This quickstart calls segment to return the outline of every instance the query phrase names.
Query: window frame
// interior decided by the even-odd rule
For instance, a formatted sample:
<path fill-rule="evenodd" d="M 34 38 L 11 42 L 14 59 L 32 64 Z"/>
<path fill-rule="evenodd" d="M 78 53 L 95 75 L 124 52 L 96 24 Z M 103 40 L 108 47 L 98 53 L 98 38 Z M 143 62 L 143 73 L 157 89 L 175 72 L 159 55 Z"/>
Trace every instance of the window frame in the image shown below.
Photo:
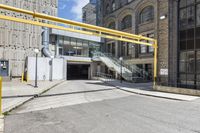
<path fill-rule="evenodd" d="M 144 23 L 153 21 L 155 16 L 154 10 L 154 6 L 150 5 L 148 6 L 147 6 L 141 10 L 141 12 L 139 14 L 139 24 L 143 24 Z M 145 18 L 146 16 L 146 20 Z"/>
<path fill-rule="evenodd" d="M 127 15 L 124 17 L 123 18 L 121 21 L 121 28 L 119 29 L 124 30 L 132 27 L 132 15 Z"/>

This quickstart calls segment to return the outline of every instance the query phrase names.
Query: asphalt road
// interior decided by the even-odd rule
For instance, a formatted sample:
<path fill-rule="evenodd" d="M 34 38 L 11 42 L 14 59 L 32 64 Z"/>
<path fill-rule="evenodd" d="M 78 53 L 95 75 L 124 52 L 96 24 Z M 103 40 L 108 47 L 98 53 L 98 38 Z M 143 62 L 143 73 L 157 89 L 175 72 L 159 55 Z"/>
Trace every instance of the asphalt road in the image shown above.
<path fill-rule="evenodd" d="M 5 118 L 5 133 L 200 133 L 200 101 L 194 101 L 188 102 L 171 100 L 149 97 L 136 95 L 118 90 L 110 86 L 108 86 L 98 81 L 67 81 L 67 82 L 53 89 L 42 96 L 24 105 Z"/>

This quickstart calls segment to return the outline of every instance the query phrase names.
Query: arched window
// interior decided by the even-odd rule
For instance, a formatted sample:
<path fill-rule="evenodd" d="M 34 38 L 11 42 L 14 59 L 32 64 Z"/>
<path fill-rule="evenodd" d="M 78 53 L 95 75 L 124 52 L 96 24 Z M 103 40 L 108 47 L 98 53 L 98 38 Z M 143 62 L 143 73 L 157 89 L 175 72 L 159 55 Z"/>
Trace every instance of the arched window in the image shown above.
<path fill-rule="evenodd" d="M 130 15 L 128 15 L 124 17 L 121 22 L 121 28 L 122 30 L 132 27 L 132 16 Z"/>
<path fill-rule="evenodd" d="M 113 0 L 112 3 L 112 11 L 116 10 L 116 5 L 115 0 Z"/>
<path fill-rule="evenodd" d="M 148 6 L 146 7 L 141 11 L 140 16 L 140 23 L 143 23 L 148 21 L 152 21 L 154 18 L 154 7 L 152 6 Z"/>
<path fill-rule="evenodd" d="M 111 22 L 108 26 L 108 28 L 113 29 L 115 29 L 115 22 Z"/>
<path fill-rule="evenodd" d="M 120 0 L 120 7 L 121 7 L 127 4 L 128 2 L 128 0 Z"/>
<path fill-rule="evenodd" d="M 108 3 L 106 6 L 106 14 L 110 12 L 110 8 Z"/>

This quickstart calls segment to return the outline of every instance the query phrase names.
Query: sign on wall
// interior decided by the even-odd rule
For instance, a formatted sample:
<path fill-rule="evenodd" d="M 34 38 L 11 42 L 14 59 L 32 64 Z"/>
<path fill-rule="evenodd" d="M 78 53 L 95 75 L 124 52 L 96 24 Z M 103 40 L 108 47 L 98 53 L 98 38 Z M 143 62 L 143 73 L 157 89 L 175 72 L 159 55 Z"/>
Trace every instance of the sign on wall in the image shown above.
<path fill-rule="evenodd" d="M 164 76 L 168 76 L 168 69 L 160 69 L 160 75 Z"/>

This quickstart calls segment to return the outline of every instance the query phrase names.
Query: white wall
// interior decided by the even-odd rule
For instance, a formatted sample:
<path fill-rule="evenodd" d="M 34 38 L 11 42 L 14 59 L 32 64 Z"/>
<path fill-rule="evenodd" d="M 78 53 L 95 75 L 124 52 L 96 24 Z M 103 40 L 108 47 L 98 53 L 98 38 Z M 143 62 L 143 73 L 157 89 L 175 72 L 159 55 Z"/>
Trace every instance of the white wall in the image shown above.
<path fill-rule="evenodd" d="M 101 37 L 98 37 L 96 36 L 83 34 L 74 32 L 66 31 L 54 29 L 50 29 L 52 30 L 50 31 L 52 35 L 53 34 L 65 36 L 76 38 L 87 40 L 97 42 L 101 42 Z"/>
<path fill-rule="evenodd" d="M 38 71 L 38 75 L 37 73 L 38 80 L 50 80 L 51 66 L 50 64 L 51 58 L 46 58 L 38 57 L 38 67 L 37 65 Z M 66 79 L 66 66 L 67 64 L 65 60 L 63 59 L 53 59 L 53 80 L 59 80 Z M 36 61 L 35 57 L 28 57 L 28 66 L 27 70 L 28 72 L 29 80 L 35 80 L 35 65 Z"/>

